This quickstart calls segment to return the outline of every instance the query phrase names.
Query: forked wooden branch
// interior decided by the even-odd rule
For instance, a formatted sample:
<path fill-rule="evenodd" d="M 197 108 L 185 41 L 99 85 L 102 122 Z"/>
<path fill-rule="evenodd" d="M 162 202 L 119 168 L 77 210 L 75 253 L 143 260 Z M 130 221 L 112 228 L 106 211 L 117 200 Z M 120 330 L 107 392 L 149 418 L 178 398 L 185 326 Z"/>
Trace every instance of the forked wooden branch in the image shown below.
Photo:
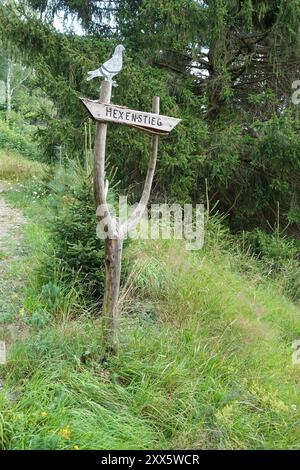
<path fill-rule="evenodd" d="M 107 129 L 107 123 L 103 123 L 97 122 L 96 131 L 95 151 L 94 172 L 94 187 L 95 199 L 97 210 L 97 216 L 101 219 L 105 218 L 106 223 L 109 233 L 114 233 L 117 238 L 123 239 L 140 221 L 146 209 L 150 197 L 154 174 L 156 167 L 158 147 L 158 135 L 152 135 L 151 154 L 146 177 L 142 195 L 140 200 L 133 212 L 122 225 L 118 227 L 114 218 L 111 214 L 107 202 L 108 182 L 105 178 L 105 153 Z M 104 103 L 110 103 L 111 93 L 111 82 L 103 80 L 100 92 L 100 101 Z M 160 110 L 160 100 L 158 96 L 153 97 L 152 112 L 158 115 Z"/>
<path fill-rule="evenodd" d="M 128 220 L 123 223 L 120 228 L 120 236 L 124 238 L 129 231 L 137 225 L 140 221 L 147 207 L 150 196 L 156 165 L 157 160 L 158 144 L 158 135 L 152 135 L 151 154 L 144 186 L 143 192 L 140 200 L 137 206 L 131 215 Z M 153 97 L 152 110 L 154 114 L 159 114 L 160 108 L 160 100 L 158 96 Z"/>
<path fill-rule="evenodd" d="M 118 301 L 119 297 L 123 241 L 128 232 L 132 228 L 139 223 L 146 209 L 149 199 L 157 160 L 158 140 L 158 135 L 152 135 L 151 154 L 149 164 L 142 196 L 136 208 L 128 219 L 119 227 L 116 217 L 111 214 L 107 202 L 108 182 L 105 178 L 105 153 L 107 130 L 107 123 L 103 122 L 97 122 L 96 129 L 95 149 L 94 172 L 94 191 L 97 214 L 101 221 L 105 220 L 103 228 L 106 233 L 105 242 L 105 287 L 103 303 L 103 334 L 106 353 L 111 354 L 116 354 L 118 347 L 117 329 Z M 106 80 L 102 82 L 100 93 L 100 102 L 110 104 L 111 94 L 111 82 Z M 159 97 L 153 97 L 153 112 L 159 115 Z"/>

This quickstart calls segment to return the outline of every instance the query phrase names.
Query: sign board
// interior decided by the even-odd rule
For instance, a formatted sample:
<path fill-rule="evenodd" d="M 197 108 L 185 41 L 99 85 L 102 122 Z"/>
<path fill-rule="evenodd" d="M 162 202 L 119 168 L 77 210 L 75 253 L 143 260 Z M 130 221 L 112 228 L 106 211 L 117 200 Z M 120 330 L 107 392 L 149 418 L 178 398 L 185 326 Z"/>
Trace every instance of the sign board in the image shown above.
<path fill-rule="evenodd" d="M 147 112 L 132 110 L 125 107 L 112 104 L 108 104 L 102 103 L 97 100 L 92 100 L 84 98 L 80 98 L 83 104 L 93 118 L 98 121 L 109 122 L 126 125 L 137 128 L 150 133 L 166 135 L 182 120 L 180 119 Z"/>

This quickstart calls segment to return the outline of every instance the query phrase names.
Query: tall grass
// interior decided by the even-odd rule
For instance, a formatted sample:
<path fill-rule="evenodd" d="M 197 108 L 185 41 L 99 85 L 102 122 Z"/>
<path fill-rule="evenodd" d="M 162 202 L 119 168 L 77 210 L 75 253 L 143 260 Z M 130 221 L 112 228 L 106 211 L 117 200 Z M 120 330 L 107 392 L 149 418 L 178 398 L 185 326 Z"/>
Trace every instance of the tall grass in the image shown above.
<path fill-rule="evenodd" d="M 26 338 L 15 343 L 9 353 L 9 362 L 1 372 L 5 386 L 0 395 L 0 444 L 7 449 L 220 449 L 297 449 L 300 444 L 299 366 L 292 366 L 292 341 L 300 336 L 299 306 L 285 298 L 275 281 L 263 275 L 256 260 L 240 252 L 218 218 L 211 218 L 207 224 L 205 248 L 197 253 L 186 252 L 181 241 L 135 241 L 125 251 L 125 257 L 136 262 L 121 295 L 121 316 L 119 321 L 120 349 L 119 355 L 103 362 L 103 356 L 100 319 L 82 310 L 78 319 L 55 315 L 40 323 L 36 320 L 50 312 L 43 299 L 35 296 L 35 285 L 27 288 L 22 321 L 27 330 Z M 30 270 L 39 263 L 39 256 L 48 242 L 46 236 L 40 236 L 32 221 L 27 228 L 28 258 L 23 262 L 30 282 Z M 34 211 L 43 211 L 42 205 L 36 205 Z"/>
<path fill-rule="evenodd" d="M 232 255 L 215 253 L 210 249 L 197 255 L 186 253 L 178 242 L 157 242 L 153 245 L 138 242 L 132 249 L 143 265 L 132 276 L 132 284 L 126 286 L 127 295 L 123 298 L 120 325 L 121 350 L 117 357 L 103 364 L 100 321 L 84 315 L 78 320 L 53 322 L 41 328 L 32 328 L 30 338 L 13 346 L 5 373 L 5 388 L 2 397 L 3 447 L 17 449 L 101 449 L 162 448 L 291 449 L 299 447 L 300 437 L 298 428 L 300 403 L 297 387 L 299 371 L 291 362 L 291 341 L 300 335 L 299 309 L 279 294 L 272 283 L 261 284 L 261 279 L 250 280 L 236 272 Z"/>

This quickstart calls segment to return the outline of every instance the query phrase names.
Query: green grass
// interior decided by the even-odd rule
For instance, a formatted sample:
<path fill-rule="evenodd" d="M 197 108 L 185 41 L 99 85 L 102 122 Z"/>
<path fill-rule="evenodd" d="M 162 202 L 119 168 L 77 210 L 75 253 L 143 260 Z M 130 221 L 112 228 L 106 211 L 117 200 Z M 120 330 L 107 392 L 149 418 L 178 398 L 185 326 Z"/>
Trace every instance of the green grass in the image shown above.
<path fill-rule="evenodd" d="M 30 178 L 42 178 L 47 168 L 47 166 L 36 161 L 31 161 L 17 154 L 12 151 L 8 151 L 0 150 L 0 180 L 27 180 Z"/>
<path fill-rule="evenodd" d="M 209 222 L 207 242 L 204 249 L 196 253 L 186 252 L 182 243 L 177 241 L 133 242 L 124 255 L 137 262 L 122 295 L 120 326 L 120 350 L 119 355 L 103 363 L 100 320 L 83 313 L 64 317 L 65 307 L 52 318 L 44 308 L 34 274 L 47 240 L 47 234 L 40 223 L 44 215 L 44 204 L 39 202 L 34 204 L 18 195 L 14 203 L 23 205 L 28 214 L 40 215 L 39 222 L 31 220 L 26 229 L 26 245 L 28 254 L 17 268 L 27 276 L 23 314 L 21 320 L 25 333 L 10 349 L 8 365 L 0 371 L 5 386 L 0 395 L 0 443 L 6 449 L 199 449 L 295 449 L 300 447 L 300 397 L 299 392 L 300 366 L 292 366 L 292 340 L 300 338 L 299 306 L 285 298 L 278 284 L 261 275 L 256 261 L 240 254 L 220 223 L 214 219 Z"/>

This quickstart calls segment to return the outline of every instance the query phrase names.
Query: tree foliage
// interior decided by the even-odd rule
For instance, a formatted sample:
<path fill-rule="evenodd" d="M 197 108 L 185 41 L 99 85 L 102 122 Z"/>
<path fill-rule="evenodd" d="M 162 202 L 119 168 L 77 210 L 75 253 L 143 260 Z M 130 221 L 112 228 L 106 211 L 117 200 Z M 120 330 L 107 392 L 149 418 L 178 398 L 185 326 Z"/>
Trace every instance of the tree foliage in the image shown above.
<path fill-rule="evenodd" d="M 95 2 L 91 1 L 63 0 L 42 1 L 28 0 L 12 7 L 0 6 L 0 30 L 4 40 L 9 40 L 22 51 L 25 60 L 35 68 L 39 84 L 54 101 L 58 111 L 56 121 L 49 117 L 48 124 L 41 136 L 46 154 L 51 155 L 55 146 L 64 143 L 65 151 L 71 156 L 83 147 L 83 124 L 87 116 L 77 100 L 80 95 L 97 98 L 99 84 L 85 81 L 86 72 L 96 67 L 110 55 L 115 45 L 122 41 L 126 47 L 125 67 L 118 77 L 119 87 L 114 91 L 113 102 L 138 109 L 150 110 L 152 95 L 157 94 L 161 96 L 162 113 L 181 117 L 183 121 L 169 137 L 161 139 L 159 164 L 154 188 L 156 197 L 197 202 L 204 198 L 204 179 L 207 179 L 212 203 L 219 201 L 219 208 L 227 214 L 234 230 L 248 229 L 254 225 L 266 226 L 274 220 L 278 200 L 282 213 L 283 221 L 295 229 L 299 224 L 300 175 L 298 145 L 299 130 L 297 108 L 290 104 L 291 85 L 299 73 L 299 44 L 300 6 L 298 0 L 209 0 L 128 0 Z M 138 189 L 148 164 L 149 138 L 119 126 L 112 126 L 108 146 L 111 164 L 116 167 L 123 189 Z M 73 32 L 59 33 L 50 24 L 57 13 L 67 16 L 73 15 L 85 30 L 87 34 L 79 36 Z"/>

